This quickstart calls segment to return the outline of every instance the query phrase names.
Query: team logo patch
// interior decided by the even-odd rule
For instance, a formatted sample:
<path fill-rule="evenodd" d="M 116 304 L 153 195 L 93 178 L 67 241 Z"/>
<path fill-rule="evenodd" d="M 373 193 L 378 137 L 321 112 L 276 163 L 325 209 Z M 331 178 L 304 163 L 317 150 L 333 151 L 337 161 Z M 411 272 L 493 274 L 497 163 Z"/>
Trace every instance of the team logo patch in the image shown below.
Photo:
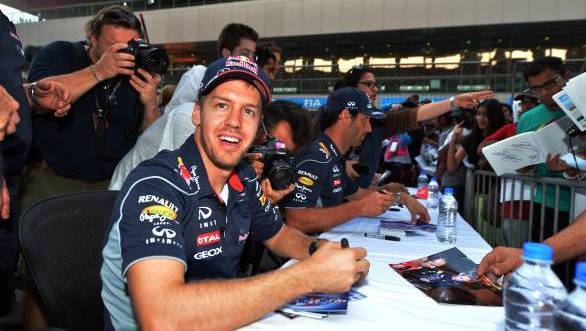
<path fill-rule="evenodd" d="M 221 231 L 217 230 L 216 231 L 205 233 L 199 234 L 196 239 L 196 243 L 197 247 L 199 247 L 214 244 L 220 241 L 221 237 L 220 236 L 220 232 Z"/>
<path fill-rule="evenodd" d="M 199 260 L 201 260 L 213 257 L 217 255 L 222 254 L 222 247 L 218 247 L 205 251 L 199 252 L 195 254 L 194 255 L 194 259 Z"/>
<path fill-rule="evenodd" d="M 176 212 L 170 208 L 166 206 L 160 205 L 154 205 L 144 208 L 141 213 L 149 216 L 156 215 L 160 216 L 159 217 L 159 218 L 163 217 L 170 220 L 175 220 L 177 216 Z"/>
<path fill-rule="evenodd" d="M 228 57 L 228 58 L 225 65 L 227 67 L 241 67 L 253 72 L 254 74 L 258 74 L 258 68 L 257 64 L 253 62 L 249 59 L 247 57 L 241 56 L 235 56 L 233 57 Z M 232 69 L 230 70 L 234 70 L 236 69 Z"/>
<path fill-rule="evenodd" d="M 303 176 L 298 179 L 298 180 L 300 183 L 306 186 L 310 187 L 314 185 L 314 181 L 307 177 Z"/>
<path fill-rule="evenodd" d="M 267 200 L 267 198 L 265 194 L 263 193 L 259 199 L 260 202 L 262 206 L 264 206 Z"/>
<path fill-rule="evenodd" d="M 321 148 L 320 147 L 320 151 L 324 153 L 327 158 L 330 158 L 331 156 L 331 155 L 328 149 L 324 143 L 322 142 L 319 143 L 319 144 Z"/>
<path fill-rule="evenodd" d="M 239 234 L 239 239 L 238 237 L 239 242 L 244 241 L 248 238 L 249 234 L 250 233 L 245 233 L 243 234 Z"/>
<path fill-rule="evenodd" d="M 341 185 L 342 181 L 341 183 L 341 179 L 334 179 L 332 182 L 332 186 L 336 187 L 337 186 Z"/>

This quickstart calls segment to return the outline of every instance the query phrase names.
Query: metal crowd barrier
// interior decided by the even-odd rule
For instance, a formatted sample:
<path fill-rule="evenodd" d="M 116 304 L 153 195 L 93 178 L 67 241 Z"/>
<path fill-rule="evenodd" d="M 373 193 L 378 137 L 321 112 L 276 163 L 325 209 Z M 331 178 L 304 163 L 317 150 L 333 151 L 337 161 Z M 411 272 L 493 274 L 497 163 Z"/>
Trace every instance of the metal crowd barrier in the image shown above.
<path fill-rule="evenodd" d="M 569 225 L 586 207 L 586 181 L 579 182 L 556 178 L 527 176 L 510 174 L 498 176 L 494 172 L 469 170 L 467 174 L 464 204 L 464 217 L 481 235 L 493 247 L 499 246 L 522 247 L 523 243 L 528 241 L 541 242 Z M 546 199 L 546 190 L 553 190 L 555 194 L 555 202 L 552 207 L 546 211 L 546 204 L 535 202 L 537 187 L 541 187 L 540 199 L 543 203 Z M 561 267 L 567 269 L 562 274 L 566 284 L 571 284 L 571 264 L 567 263 Z M 567 212 L 560 210 L 560 198 L 566 200 L 569 195 L 569 207 Z"/>

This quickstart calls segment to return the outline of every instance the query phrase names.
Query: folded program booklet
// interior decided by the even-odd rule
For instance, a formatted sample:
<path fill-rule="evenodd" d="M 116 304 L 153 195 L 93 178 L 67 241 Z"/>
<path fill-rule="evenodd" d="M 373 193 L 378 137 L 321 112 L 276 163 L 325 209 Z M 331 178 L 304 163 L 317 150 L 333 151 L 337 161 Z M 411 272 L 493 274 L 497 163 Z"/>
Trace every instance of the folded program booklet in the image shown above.
<path fill-rule="evenodd" d="M 561 91 L 554 95 L 553 99 L 568 116 L 580 131 L 586 131 L 586 74 L 584 73 L 570 79 L 566 84 Z"/>
<path fill-rule="evenodd" d="M 490 164 L 497 175 L 501 175 L 507 173 L 512 173 L 521 168 L 546 162 L 547 153 L 564 155 L 571 152 L 570 147 L 569 137 L 566 132 L 571 127 L 572 123 L 569 117 L 565 116 L 533 132 L 525 132 L 503 140 L 483 148 L 482 152 L 487 160 Z M 585 143 L 580 139 L 573 139 L 574 144 L 580 147 Z"/>
<path fill-rule="evenodd" d="M 327 293 L 312 293 L 298 298 L 282 307 L 283 308 L 301 312 L 326 313 L 346 314 L 348 306 L 348 292 L 343 293 L 335 293 L 331 294 Z"/>

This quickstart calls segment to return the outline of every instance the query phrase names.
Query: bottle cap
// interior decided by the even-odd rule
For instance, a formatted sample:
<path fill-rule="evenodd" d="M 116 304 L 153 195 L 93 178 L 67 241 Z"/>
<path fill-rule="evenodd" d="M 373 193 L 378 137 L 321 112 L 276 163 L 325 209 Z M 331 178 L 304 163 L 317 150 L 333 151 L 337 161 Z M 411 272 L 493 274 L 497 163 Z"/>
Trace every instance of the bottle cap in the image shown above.
<path fill-rule="evenodd" d="M 586 262 L 578 262 L 576 266 L 576 272 L 574 281 L 577 283 L 581 283 L 585 285 L 586 285 Z"/>
<path fill-rule="evenodd" d="M 453 195 L 453 188 L 451 187 L 445 187 L 444 190 L 444 194 L 449 195 L 447 194 L 452 195 Z"/>
<path fill-rule="evenodd" d="M 530 242 L 523 245 L 523 256 L 525 260 L 537 261 L 552 262 L 553 260 L 553 250 L 550 245 L 539 243 L 534 243 Z"/>

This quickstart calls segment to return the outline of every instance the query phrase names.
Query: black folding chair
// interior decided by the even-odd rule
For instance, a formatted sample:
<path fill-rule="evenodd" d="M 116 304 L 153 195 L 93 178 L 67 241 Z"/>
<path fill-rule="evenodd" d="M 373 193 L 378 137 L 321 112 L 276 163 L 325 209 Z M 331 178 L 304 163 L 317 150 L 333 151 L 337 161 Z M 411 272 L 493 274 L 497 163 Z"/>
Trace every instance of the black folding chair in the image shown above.
<path fill-rule="evenodd" d="M 25 260 L 38 291 L 49 326 L 63 328 L 69 330 L 103 330 L 104 309 L 100 294 L 101 284 L 99 273 L 102 261 L 101 252 L 110 223 L 113 205 L 118 191 L 90 191 L 69 194 L 48 198 L 37 202 L 26 209 L 20 220 L 19 237 Z"/>

